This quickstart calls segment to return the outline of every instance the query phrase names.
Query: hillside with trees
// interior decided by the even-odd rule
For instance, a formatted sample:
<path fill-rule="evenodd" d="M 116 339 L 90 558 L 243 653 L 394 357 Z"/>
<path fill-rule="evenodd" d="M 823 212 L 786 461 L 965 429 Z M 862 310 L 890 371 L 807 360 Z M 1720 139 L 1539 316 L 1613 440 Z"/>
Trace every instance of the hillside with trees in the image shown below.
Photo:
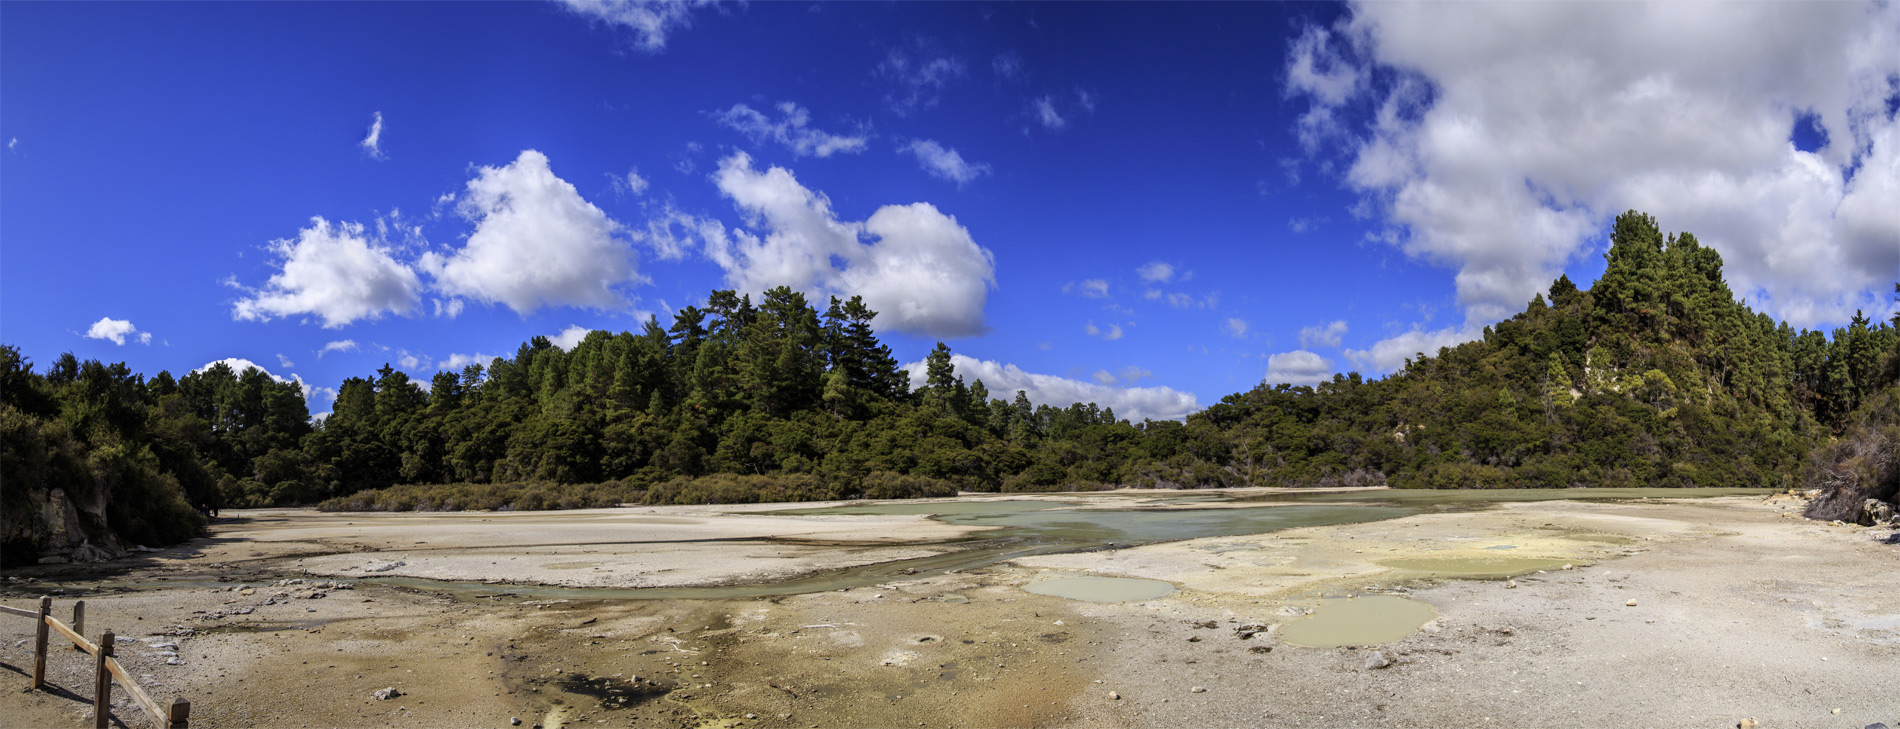
<path fill-rule="evenodd" d="M 857 299 L 828 301 L 822 313 L 801 294 L 781 287 L 753 299 L 727 290 L 637 332 L 593 332 L 568 351 L 538 337 L 506 356 L 420 381 L 390 367 L 342 382 L 332 414 L 312 425 L 296 385 L 218 365 L 177 380 L 163 371 L 148 381 L 123 367 L 63 357 L 42 374 L 10 347 L 0 351 L 7 553 L 73 550 L 48 505 L 55 488 L 98 523 L 78 530 L 148 545 L 179 541 L 201 528 L 200 510 L 319 502 L 332 509 L 560 508 L 629 502 L 693 503 L 946 495 L 959 491 L 1035 491 L 1138 487 L 1385 485 L 1406 488 L 1789 486 L 1832 478 L 1893 499 L 1894 403 L 1900 401 L 1900 324 L 1861 317 L 1830 333 L 1798 331 L 1737 301 L 1723 279 L 1721 257 L 1687 233 L 1665 236 L 1651 217 L 1632 211 L 1616 218 L 1604 276 L 1586 291 L 1561 277 L 1517 315 L 1485 329 L 1480 339 L 1418 356 L 1382 380 L 1346 373 L 1316 386 L 1259 385 L 1179 421 L 1132 423 L 1090 403 L 1055 408 L 960 377 L 942 343 L 927 357 L 923 382 L 913 382 L 872 328 L 876 314 Z"/>

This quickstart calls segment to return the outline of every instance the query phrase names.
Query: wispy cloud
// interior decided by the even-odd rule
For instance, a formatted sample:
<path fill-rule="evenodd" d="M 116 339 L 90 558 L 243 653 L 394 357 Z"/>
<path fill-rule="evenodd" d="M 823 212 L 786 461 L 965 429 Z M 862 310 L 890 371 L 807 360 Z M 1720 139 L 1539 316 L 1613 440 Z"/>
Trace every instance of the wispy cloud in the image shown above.
<path fill-rule="evenodd" d="M 989 164 L 967 162 L 957 150 L 944 147 L 934 140 L 914 140 L 898 149 L 913 155 L 921 167 L 935 177 L 955 183 L 959 188 L 981 176 L 992 172 Z"/>
<path fill-rule="evenodd" d="M 807 109 L 789 101 L 776 105 L 779 116 L 777 121 L 741 102 L 713 115 L 715 120 L 725 126 L 748 136 L 756 143 L 772 141 L 784 146 L 800 157 L 810 156 L 824 158 L 836 153 L 860 153 L 867 147 L 868 137 L 864 135 L 842 135 L 829 133 L 810 126 L 810 114 Z"/>
<path fill-rule="evenodd" d="M 373 120 L 365 137 L 359 142 L 359 146 L 363 149 L 366 154 L 372 158 L 380 160 L 387 159 L 380 146 L 380 142 L 384 125 L 383 115 L 379 111 L 373 113 Z"/>

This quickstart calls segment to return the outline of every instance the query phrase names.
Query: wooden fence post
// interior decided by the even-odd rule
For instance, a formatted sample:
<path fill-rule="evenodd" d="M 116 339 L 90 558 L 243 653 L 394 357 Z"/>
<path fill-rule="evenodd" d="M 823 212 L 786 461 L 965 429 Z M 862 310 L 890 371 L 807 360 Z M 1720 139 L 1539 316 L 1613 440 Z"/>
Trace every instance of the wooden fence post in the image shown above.
<path fill-rule="evenodd" d="M 190 702 L 182 699 L 175 699 L 169 706 L 168 729 L 188 729 L 190 709 Z"/>
<path fill-rule="evenodd" d="M 52 600 L 51 596 L 42 596 L 40 604 L 36 637 L 36 658 L 34 670 L 32 688 L 36 690 L 44 687 L 44 680 L 47 660 L 49 629 L 48 620 L 50 616 Z"/>
<path fill-rule="evenodd" d="M 75 633 L 83 635 L 85 631 L 85 601 L 81 600 L 74 603 L 73 610 L 73 616 L 71 627 Z M 85 651 L 84 647 L 76 643 L 73 646 L 74 650 L 81 652 Z"/>
<path fill-rule="evenodd" d="M 94 725 L 95 729 L 108 729 L 110 714 L 110 693 L 112 678 L 107 666 L 107 661 L 112 657 L 116 639 L 112 631 L 104 631 L 95 659 L 96 671 Z"/>

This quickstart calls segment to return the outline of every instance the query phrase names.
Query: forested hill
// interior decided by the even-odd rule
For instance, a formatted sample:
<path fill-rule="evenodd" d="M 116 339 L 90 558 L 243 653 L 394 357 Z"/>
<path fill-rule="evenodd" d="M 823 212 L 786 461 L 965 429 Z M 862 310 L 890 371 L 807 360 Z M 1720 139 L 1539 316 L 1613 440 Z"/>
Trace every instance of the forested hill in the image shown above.
<path fill-rule="evenodd" d="M 1840 428 L 1867 397 L 1894 384 L 1900 317 L 1890 324 L 1856 314 L 1850 326 L 1831 333 L 1795 330 L 1737 302 L 1722 277 L 1720 256 L 1686 232 L 1666 238 L 1648 215 L 1632 212 L 1616 219 L 1606 273 L 1588 292 L 1561 277 L 1523 312 L 1484 330 L 1482 339 L 1411 359 L 1400 373 L 1375 382 L 1348 375 L 1313 388 L 1265 387 L 1231 396 L 1192 419 L 1218 429 L 1228 447 L 1228 467 L 1267 483 L 1311 481 L 1340 473 L 1382 474 L 1394 486 L 1446 488 L 1605 486 L 1790 486 L 1808 452 Z"/>
<path fill-rule="evenodd" d="M 538 337 L 507 358 L 434 375 L 427 387 L 392 368 L 342 382 L 332 415 L 313 427 L 295 386 L 218 366 L 177 379 L 162 371 L 149 381 L 119 366 L 61 358 L 42 375 L 12 347 L 0 348 L 0 424 L 4 431 L 4 534 L 11 563 L 20 550 L 73 549 L 73 530 L 162 543 L 199 528 L 193 509 L 329 501 L 336 508 L 542 508 L 636 500 L 651 503 L 908 496 L 967 491 L 1033 491 L 1121 485 L 1175 487 L 1360 484 L 1445 488 L 1572 486 L 1792 486 L 1810 453 L 1900 389 L 1900 322 L 1854 321 L 1830 333 L 1797 331 L 1737 302 L 1722 278 L 1720 257 L 1686 233 L 1665 237 L 1652 218 L 1632 211 L 1616 219 L 1605 275 L 1587 292 L 1561 277 L 1522 313 L 1485 330 L 1480 340 L 1418 356 L 1397 373 L 1372 382 L 1350 373 L 1314 387 L 1258 386 L 1180 421 L 1129 423 L 1089 403 L 1058 408 L 963 381 L 942 344 L 928 357 L 925 381 L 913 383 L 873 332 L 874 313 L 857 300 L 831 300 L 822 314 L 799 293 L 775 288 L 756 302 L 726 290 L 638 333 L 593 332 L 567 352 Z M 62 488 L 82 524 L 61 526 L 47 506 L 51 488 Z"/>

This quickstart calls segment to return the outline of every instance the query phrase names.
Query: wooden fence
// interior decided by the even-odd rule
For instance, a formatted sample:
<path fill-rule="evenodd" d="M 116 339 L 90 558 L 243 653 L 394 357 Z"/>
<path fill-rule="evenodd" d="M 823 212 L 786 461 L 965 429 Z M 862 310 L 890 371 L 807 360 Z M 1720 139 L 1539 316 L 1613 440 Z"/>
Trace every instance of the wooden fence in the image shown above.
<path fill-rule="evenodd" d="M 84 601 L 74 602 L 72 624 L 68 626 L 52 615 L 52 597 L 42 597 L 37 611 L 16 608 L 0 605 L 0 613 L 37 618 L 35 661 L 32 677 L 32 690 L 44 689 L 49 646 L 49 631 L 55 631 L 74 644 L 75 649 L 95 657 L 94 706 L 94 729 L 107 729 L 110 720 L 112 683 L 115 678 L 143 709 L 157 729 L 189 729 L 190 702 L 176 698 L 168 705 L 160 705 L 143 690 L 114 656 L 116 637 L 111 630 L 104 631 L 96 644 L 83 637 L 85 618 Z"/>

